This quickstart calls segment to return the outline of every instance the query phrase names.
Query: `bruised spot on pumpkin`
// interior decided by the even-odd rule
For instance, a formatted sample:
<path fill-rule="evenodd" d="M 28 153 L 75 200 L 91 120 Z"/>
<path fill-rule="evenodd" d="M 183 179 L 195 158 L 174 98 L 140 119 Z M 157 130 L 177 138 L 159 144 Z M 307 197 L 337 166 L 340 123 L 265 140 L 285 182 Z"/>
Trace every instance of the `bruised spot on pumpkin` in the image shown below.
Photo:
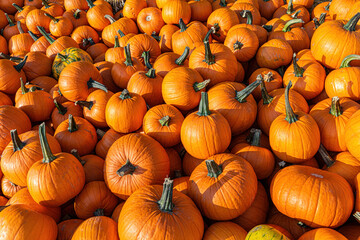
<path fill-rule="evenodd" d="M 313 173 L 310 175 L 320 178 L 325 178 L 323 176 L 318 174 Z"/>

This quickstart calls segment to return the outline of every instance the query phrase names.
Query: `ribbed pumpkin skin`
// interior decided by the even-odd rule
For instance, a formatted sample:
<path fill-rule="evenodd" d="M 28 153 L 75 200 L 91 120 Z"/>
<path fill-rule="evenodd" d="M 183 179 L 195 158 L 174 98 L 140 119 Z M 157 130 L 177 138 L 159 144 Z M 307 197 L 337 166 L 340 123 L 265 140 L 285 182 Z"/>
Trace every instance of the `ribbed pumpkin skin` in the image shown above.
<path fill-rule="evenodd" d="M 177 191 L 173 191 L 172 202 L 174 206 L 172 213 L 164 212 L 160 211 L 158 202 L 161 198 L 163 187 L 158 185 L 153 185 L 151 186 L 143 187 L 132 194 L 125 203 L 119 216 L 118 231 L 120 239 L 134 240 L 137 239 L 152 239 L 175 240 L 182 240 L 186 239 L 191 240 L 199 240 L 203 237 L 204 225 L 201 214 L 192 200 L 184 194 Z"/>
<path fill-rule="evenodd" d="M 214 160 L 216 164 L 220 165 L 222 169 L 222 173 L 216 178 L 208 176 L 208 170 L 205 161 L 195 168 L 190 177 L 189 182 L 189 194 L 199 208 L 203 215 L 211 219 L 221 221 L 226 220 L 230 220 L 244 213 L 251 205 L 255 198 L 257 190 L 257 182 L 256 175 L 250 164 L 242 158 L 232 154 L 225 153 L 215 155 L 208 159 Z"/>
<path fill-rule="evenodd" d="M 261 67 L 266 68 L 275 69 L 282 66 L 289 64 L 291 61 L 293 53 L 293 51 L 289 43 L 288 44 L 285 40 L 277 39 L 272 39 L 262 45 L 258 50 L 256 57 L 257 64 Z"/>
<path fill-rule="evenodd" d="M 110 190 L 118 197 L 125 200 L 136 190 L 141 187 L 154 184 L 161 184 L 166 176 L 169 175 L 170 168 L 170 164 L 168 156 L 164 148 L 156 141 L 147 135 L 136 133 L 131 133 L 120 138 L 112 144 L 109 150 L 105 161 L 104 174 L 105 181 Z M 126 162 L 128 159 L 136 168 L 133 174 L 127 174 L 121 177 L 117 172 Z"/>
<path fill-rule="evenodd" d="M 13 205 L 7 207 L 0 212 L 0 227 L 1 237 L 4 239 L 19 239 L 24 240 L 29 239 L 33 239 L 34 235 L 39 240 L 55 240 L 57 235 L 57 226 L 54 220 L 50 217 L 37 212 L 33 211 L 28 207 L 24 205 Z"/>
<path fill-rule="evenodd" d="M 96 216 L 94 217 L 88 218 L 88 219 L 81 223 L 77 229 L 75 231 L 71 239 L 72 240 L 118 240 L 119 238 L 117 233 L 117 229 L 115 221 L 108 217 L 102 216 Z"/>
<path fill-rule="evenodd" d="M 84 220 L 80 219 L 68 219 L 70 220 L 66 220 L 58 224 L 58 231 L 57 240 L 71 240 L 72 237 L 75 231 L 78 227 Z"/>
<path fill-rule="evenodd" d="M 149 62 L 152 64 L 154 63 L 157 57 L 161 54 L 161 50 L 159 45 L 157 41 L 152 37 L 148 35 L 144 34 L 138 34 L 128 40 L 127 44 L 130 44 L 130 48 L 131 56 L 138 59 L 141 63 L 144 63 L 144 59 L 141 57 L 143 52 L 148 51 L 150 52 L 150 58 Z"/>
<path fill-rule="evenodd" d="M 98 142 L 95 149 L 96 155 L 97 155 L 102 158 L 105 159 L 108 152 L 108 150 L 114 142 L 122 136 L 125 134 L 119 133 L 111 129 L 110 128 Z"/>
<path fill-rule="evenodd" d="M 353 208 L 354 199 L 351 187 L 347 181 L 339 175 L 322 170 L 307 166 L 293 165 L 280 170 L 274 177 L 271 183 L 270 189 L 271 197 L 277 209 L 284 214 L 292 218 L 300 219 L 305 224 L 311 227 L 337 227 L 345 223 L 349 217 Z"/>
<path fill-rule="evenodd" d="M 125 204 L 125 200 L 124 202 L 122 202 L 116 206 L 112 214 L 111 218 L 117 223 L 118 223 L 118 220 L 122 209 L 124 204 Z"/>
<path fill-rule="evenodd" d="M 184 175 L 190 176 L 193 171 L 204 159 L 198 159 L 192 156 L 188 153 L 186 152 L 183 158 L 182 164 L 183 172 L 186 174 Z"/>
<path fill-rule="evenodd" d="M 20 77 L 22 78 L 24 83 L 26 82 L 26 76 L 23 70 L 19 70 L 21 71 L 19 72 L 13 67 L 17 64 L 7 59 L 1 59 L 0 62 L 0 91 L 7 94 L 15 94 L 16 92 L 20 87 L 20 80 L 19 82 Z M 11 79 L 11 81 L 8 80 Z"/>
<path fill-rule="evenodd" d="M 355 211 L 360 212 L 360 174 L 359 172 L 354 180 L 354 183 L 356 190 L 355 207 Z"/>
<path fill-rule="evenodd" d="M 302 235 L 298 240 L 324 240 L 322 239 L 331 240 L 346 240 L 348 239 L 338 232 L 330 228 L 319 228 L 310 231 Z"/>
<path fill-rule="evenodd" d="M 267 224 L 263 224 L 255 227 L 249 231 L 245 239 L 246 240 L 270 239 L 273 240 L 294 240 L 290 233 L 289 233 L 284 229 L 281 227 L 275 225 Z"/>
<path fill-rule="evenodd" d="M 17 192 L 24 187 L 23 187 L 16 185 L 10 181 L 4 176 L 2 176 L 1 183 L 1 187 L 2 193 L 5 197 L 10 198 Z"/>
<path fill-rule="evenodd" d="M 185 176 L 183 177 L 175 178 L 173 183 L 174 189 L 180 192 L 184 193 L 184 194 L 189 196 L 189 176 Z"/>
<path fill-rule="evenodd" d="M 213 224 L 205 231 L 204 235 L 203 240 L 220 240 L 229 239 L 244 240 L 248 232 L 243 229 L 243 228 L 236 224 L 232 222 L 218 222 Z"/>
<path fill-rule="evenodd" d="M 360 159 L 359 136 L 360 130 L 359 126 L 360 120 L 360 110 L 358 110 L 358 111 L 354 113 L 347 123 L 345 127 L 345 140 L 346 146 L 351 154 L 358 159 Z"/>

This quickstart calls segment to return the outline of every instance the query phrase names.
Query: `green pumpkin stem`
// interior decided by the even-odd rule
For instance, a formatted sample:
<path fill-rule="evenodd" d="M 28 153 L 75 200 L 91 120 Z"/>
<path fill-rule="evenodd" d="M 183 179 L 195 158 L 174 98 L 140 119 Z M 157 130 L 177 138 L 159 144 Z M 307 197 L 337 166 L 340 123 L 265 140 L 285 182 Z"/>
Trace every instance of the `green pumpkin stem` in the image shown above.
<path fill-rule="evenodd" d="M 248 85 L 247 87 L 240 91 L 236 91 L 236 94 L 235 99 L 241 103 L 247 102 L 246 101 L 246 99 L 252 92 L 254 90 L 261 84 L 261 78 L 258 76 L 256 81 Z"/>
<path fill-rule="evenodd" d="M 145 51 L 141 54 L 143 55 L 141 56 L 144 60 L 145 66 L 149 69 L 153 68 L 152 67 L 152 65 L 150 63 L 150 51 Z"/>
<path fill-rule="evenodd" d="M 273 28 L 273 26 L 271 25 L 262 25 L 262 26 L 267 32 L 271 32 Z"/>
<path fill-rule="evenodd" d="M 265 82 L 271 82 L 273 79 L 274 81 L 273 74 L 270 70 L 268 73 L 264 74 L 264 77 L 263 78 Z"/>
<path fill-rule="evenodd" d="M 77 101 L 76 100 L 75 105 L 78 105 L 84 108 L 85 107 L 89 109 L 90 111 L 92 107 L 93 107 L 94 103 L 93 101 Z"/>
<path fill-rule="evenodd" d="M 187 58 L 187 57 L 189 54 L 190 49 L 187 45 L 184 50 L 184 51 L 180 57 L 175 60 L 175 63 L 178 65 L 183 65 L 183 64 Z"/>
<path fill-rule="evenodd" d="M 24 32 L 21 26 L 21 22 L 19 20 L 16 25 L 17 25 L 17 28 L 20 34 L 23 34 Z"/>
<path fill-rule="evenodd" d="M 319 19 L 319 23 L 320 25 L 324 23 L 326 18 L 327 13 L 326 15 L 326 13 L 321 13 Z"/>
<path fill-rule="evenodd" d="M 360 12 L 357 13 L 345 24 L 343 28 L 346 30 L 351 31 L 355 31 L 356 29 L 357 24 L 360 18 Z"/>
<path fill-rule="evenodd" d="M 117 170 L 117 174 L 122 177 L 126 175 L 132 175 L 136 169 L 136 167 L 129 161 L 131 160 L 127 160 L 126 163 Z"/>
<path fill-rule="evenodd" d="M 155 68 L 154 70 L 154 68 L 150 68 L 147 73 L 144 74 L 149 78 L 156 78 Z"/>
<path fill-rule="evenodd" d="M 219 165 L 213 160 L 205 160 L 206 165 L 208 172 L 207 176 L 214 178 L 216 178 L 222 173 L 222 169 L 220 165 Z"/>
<path fill-rule="evenodd" d="M 297 19 L 299 14 L 301 13 L 301 10 L 299 10 L 297 11 L 290 16 L 294 19 Z"/>
<path fill-rule="evenodd" d="M 74 13 L 73 12 L 73 16 L 75 19 L 79 19 L 80 17 L 81 10 L 80 9 L 76 9 Z"/>
<path fill-rule="evenodd" d="M 227 4 L 226 0 L 220 0 L 219 6 L 220 5 L 222 7 L 226 7 L 227 5 Z"/>
<path fill-rule="evenodd" d="M 28 32 L 31 37 L 35 42 L 39 39 L 33 32 L 29 31 Z"/>
<path fill-rule="evenodd" d="M 324 8 L 326 11 L 330 11 L 329 10 L 331 3 L 330 1 Z"/>
<path fill-rule="evenodd" d="M 69 121 L 68 126 L 68 130 L 70 133 L 74 132 L 78 130 L 78 127 L 72 114 L 69 114 L 69 118 L 68 119 Z"/>
<path fill-rule="evenodd" d="M 120 37 L 124 37 L 125 35 L 119 28 L 118 32 L 120 36 Z"/>
<path fill-rule="evenodd" d="M 50 7 L 50 6 L 46 0 L 42 0 L 42 5 L 45 6 L 46 9 Z"/>
<path fill-rule="evenodd" d="M 57 157 L 52 154 L 49 144 L 47 140 L 46 132 L 45 127 L 45 123 L 41 123 L 39 126 L 39 135 L 41 148 L 42 150 L 43 158 L 42 162 L 45 163 L 50 163 L 56 159 Z"/>
<path fill-rule="evenodd" d="M 108 91 L 105 85 L 96 81 L 91 78 L 90 78 L 87 83 L 88 88 L 95 88 L 100 89 L 106 92 L 107 93 Z"/>
<path fill-rule="evenodd" d="M 205 37 L 204 39 L 205 53 L 205 59 L 204 61 L 209 65 L 211 65 L 215 63 L 215 55 L 212 54 L 211 51 L 210 45 L 209 38 L 212 33 L 216 33 L 216 28 L 212 27 L 208 32 Z"/>
<path fill-rule="evenodd" d="M 356 211 L 353 215 L 353 216 L 360 224 L 360 212 L 358 211 Z"/>
<path fill-rule="evenodd" d="M 57 53 L 57 58 L 58 56 L 61 60 L 62 61 L 66 61 L 68 57 L 69 56 L 64 55 L 60 53 Z"/>
<path fill-rule="evenodd" d="M 17 3 L 12 3 L 12 7 L 13 5 L 19 13 L 20 12 L 23 11 L 23 8 L 16 4 Z"/>
<path fill-rule="evenodd" d="M 338 117 L 342 115 L 343 111 L 342 112 L 342 107 L 340 105 L 339 97 L 336 96 L 332 98 L 331 108 L 330 109 L 330 114 L 336 117 Z"/>
<path fill-rule="evenodd" d="M 167 115 L 163 117 L 164 118 L 159 119 L 160 125 L 163 126 L 169 126 L 170 120 L 171 120 L 170 116 Z"/>
<path fill-rule="evenodd" d="M 65 107 L 60 103 L 58 103 L 56 99 L 54 99 L 54 103 L 57 109 L 59 114 L 64 115 L 67 113 L 67 108 Z"/>
<path fill-rule="evenodd" d="M 261 134 L 262 133 L 260 129 L 258 129 L 252 128 L 250 131 L 251 138 L 250 141 L 249 140 L 251 146 L 255 146 L 259 147 L 260 146 Z"/>
<path fill-rule="evenodd" d="M 59 19 L 57 19 L 51 15 L 47 13 L 44 13 L 44 15 L 50 18 L 54 23 L 58 23 L 59 21 Z"/>
<path fill-rule="evenodd" d="M 246 20 L 246 24 L 251 25 L 253 25 L 253 18 L 252 14 L 250 10 L 244 10 L 240 12 L 240 14 L 244 19 L 246 16 L 247 22 Z"/>
<path fill-rule="evenodd" d="M 9 26 L 15 26 L 14 22 L 12 20 L 8 15 L 6 12 L 5 15 L 9 24 Z"/>
<path fill-rule="evenodd" d="M 180 18 L 179 22 L 180 32 L 183 32 L 187 30 L 187 27 L 182 18 Z"/>
<path fill-rule="evenodd" d="M 110 21 L 110 24 L 112 24 L 117 21 L 110 15 L 105 15 L 104 17 Z"/>
<path fill-rule="evenodd" d="M 13 145 L 13 150 L 14 152 L 19 151 L 23 148 L 26 144 L 20 140 L 17 130 L 18 129 L 13 129 L 15 130 L 11 130 L 10 133 Z"/>
<path fill-rule="evenodd" d="M 294 10 L 293 9 L 293 0 L 289 0 L 287 10 L 286 14 L 287 13 L 288 14 L 292 14 Z"/>
<path fill-rule="evenodd" d="M 303 74 L 305 70 L 301 67 L 299 66 L 297 62 L 296 53 L 294 53 L 293 56 L 293 63 L 294 73 L 295 77 L 303 77 Z"/>
<path fill-rule="evenodd" d="M 84 48 L 89 45 L 91 46 L 95 44 L 95 43 L 91 37 L 87 38 L 84 38 L 82 42 L 82 44 Z"/>
<path fill-rule="evenodd" d="M 22 78 L 20 76 L 20 84 L 21 94 L 23 95 L 29 92 L 29 89 L 25 87 L 25 85 Z"/>
<path fill-rule="evenodd" d="M 290 20 L 287 22 L 282 30 L 283 32 L 287 32 L 291 31 L 291 26 L 295 24 L 302 23 L 303 23 L 305 22 L 301 19 L 293 19 L 291 20 Z"/>
<path fill-rule="evenodd" d="M 329 154 L 328 152 L 322 144 L 321 143 L 318 151 L 327 167 L 328 168 L 330 168 L 335 162 Z"/>
<path fill-rule="evenodd" d="M 125 57 L 126 55 L 126 60 L 124 62 L 125 65 L 128 66 L 133 66 L 133 62 L 132 60 L 130 48 L 130 44 L 126 44 L 128 45 L 124 47 Z"/>
<path fill-rule="evenodd" d="M 197 92 L 205 88 L 206 88 L 206 86 L 210 83 L 210 79 L 206 79 L 208 80 L 203 80 L 205 81 L 198 83 L 199 82 L 195 82 L 193 85 L 193 89 L 194 87 L 195 92 Z"/>
<path fill-rule="evenodd" d="M 73 156 L 77 158 L 82 165 L 83 167 L 85 165 L 86 161 L 82 160 L 79 154 L 77 149 L 72 149 L 70 152 Z"/>
<path fill-rule="evenodd" d="M 94 211 L 94 216 L 105 216 L 105 214 L 104 209 L 98 209 Z"/>
<path fill-rule="evenodd" d="M 165 180 L 163 184 L 163 188 L 162 195 L 159 201 L 157 202 L 159 206 L 159 209 L 163 212 L 167 212 L 171 213 L 173 211 L 174 205 L 172 201 L 173 197 L 173 180 L 170 180 L 170 178 L 165 178 Z"/>
<path fill-rule="evenodd" d="M 158 36 L 155 31 L 151 34 L 151 38 L 152 36 L 158 43 L 161 39 L 161 36 Z"/>
<path fill-rule="evenodd" d="M 350 62 L 354 60 L 360 60 L 360 55 L 352 54 L 353 55 L 349 55 L 345 57 L 341 63 L 340 68 L 350 67 Z"/>
<path fill-rule="evenodd" d="M 115 37 L 114 48 L 116 48 L 120 47 L 119 38 L 116 34 Z"/>
<path fill-rule="evenodd" d="M 21 62 L 16 65 L 14 65 L 15 70 L 19 72 L 19 74 L 26 63 L 28 56 L 26 55 Z"/>
<path fill-rule="evenodd" d="M 44 28 L 40 26 L 37 26 L 37 28 L 39 31 L 46 39 L 50 44 L 54 43 L 55 41 L 53 38 L 52 39 L 48 33 L 47 34 Z"/>
<path fill-rule="evenodd" d="M 309 228 L 309 226 L 308 226 L 304 223 L 300 221 L 296 224 L 303 228 Z"/>
<path fill-rule="evenodd" d="M 94 2 L 93 4 L 92 0 L 86 0 L 87 4 L 88 4 L 89 8 L 91 8 L 95 7 Z"/>
<path fill-rule="evenodd" d="M 233 49 L 236 50 L 240 50 L 243 46 L 244 44 L 238 41 L 236 41 L 233 45 Z"/>
<path fill-rule="evenodd" d="M 316 29 L 321 25 L 317 18 L 315 17 L 314 16 L 313 21 L 315 26 L 315 30 Z"/>
<path fill-rule="evenodd" d="M 262 99 L 263 101 L 263 105 L 267 105 L 271 103 L 273 99 L 274 98 L 269 95 L 265 85 L 265 82 L 263 81 L 262 80 L 260 86 Z"/>
<path fill-rule="evenodd" d="M 124 89 L 120 95 L 119 98 L 123 100 L 127 99 L 131 99 L 131 97 L 130 92 L 126 89 Z"/>
<path fill-rule="evenodd" d="M 296 118 L 298 117 L 293 111 L 293 110 L 290 105 L 289 97 L 289 93 L 291 86 L 292 88 L 292 83 L 290 80 L 289 82 L 285 89 L 285 106 L 286 116 L 285 120 L 289 122 L 290 124 L 295 122 L 299 119 Z"/>
<path fill-rule="evenodd" d="M 197 113 L 198 116 L 208 116 L 212 113 L 211 112 L 209 109 L 208 95 L 207 92 L 202 92 L 201 95 L 201 99 L 199 105 L 199 109 Z"/>

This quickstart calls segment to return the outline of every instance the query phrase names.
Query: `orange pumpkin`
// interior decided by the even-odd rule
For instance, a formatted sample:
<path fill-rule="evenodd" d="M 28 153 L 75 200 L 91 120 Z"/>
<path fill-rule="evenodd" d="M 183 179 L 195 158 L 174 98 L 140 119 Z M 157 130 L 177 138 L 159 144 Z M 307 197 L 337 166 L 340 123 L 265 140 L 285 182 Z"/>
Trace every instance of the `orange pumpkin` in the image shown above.
<path fill-rule="evenodd" d="M 348 239 L 338 232 L 330 228 L 318 228 L 305 233 L 297 240 L 318 240 L 322 239 L 333 240 L 346 240 Z"/>
<path fill-rule="evenodd" d="M 71 219 L 63 221 L 62 222 L 58 224 L 58 231 L 57 240 L 67 240 L 71 239 L 75 231 L 78 227 L 83 221 L 82 219 Z"/>
<path fill-rule="evenodd" d="M 104 159 L 105 159 L 109 149 L 114 142 L 122 136 L 125 134 L 119 133 L 111 129 L 109 129 L 106 133 L 99 129 L 97 131 L 98 136 L 102 137 L 101 138 L 97 143 L 95 151 L 97 155 Z"/>
<path fill-rule="evenodd" d="M 248 232 L 238 225 L 232 222 L 218 222 L 213 224 L 205 231 L 204 235 L 203 240 L 217 240 L 233 238 L 236 239 L 245 239 L 247 233 Z"/>
<path fill-rule="evenodd" d="M 284 66 L 290 63 L 292 59 L 293 52 L 292 48 L 290 44 L 284 40 L 280 39 L 272 39 L 262 45 L 258 50 L 256 57 L 257 64 L 261 67 L 273 69 L 280 68 L 278 67 Z"/>
<path fill-rule="evenodd" d="M 168 24 L 178 24 L 181 17 L 186 25 L 187 24 L 189 23 L 191 18 L 191 8 L 188 2 L 180 0 L 173 0 L 171 1 L 167 1 L 167 3 L 163 6 L 162 11 L 162 17 L 165 23 Z"/>
<path fill-rule="evenodd" d="M 354 113 L 345 126 L 345 143 L 348 150 L 352 155 L 358 159 L 360 159 L 360 155 L 358 137 L 359 128 L 358 127 L 360 116 L 360 112 L 359 110 Z"/>

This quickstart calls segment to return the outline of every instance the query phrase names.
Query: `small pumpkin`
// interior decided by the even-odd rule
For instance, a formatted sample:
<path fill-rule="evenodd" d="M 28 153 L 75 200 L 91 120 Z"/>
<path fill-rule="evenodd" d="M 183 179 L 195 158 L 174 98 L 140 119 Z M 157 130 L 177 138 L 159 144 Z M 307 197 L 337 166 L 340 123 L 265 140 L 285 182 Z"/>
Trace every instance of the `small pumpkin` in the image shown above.
<path fill-rule="evenodd" d="M 261 67 L 269 68 L 272 69 L 276 69 L 282 66 L 288 65 L 291 62 L 292 58 L 293 52 L 292 48 L 290 44 L 284 40 L 280 39 L 272 39 L 262 45 L 258 50 L 256 57 L 257 64 Z"/>
<path fill-rule="evenodd" d="M 345 143 L 348 150 L 352 155 L 358 159 L 360 159 L 360 155 L 358 139 L 358 131 L 359 131 L 358 127 L 360 116 L 360 112 L 359 110 L 354 113 L 345 126 Z"/>
<path fill-rule="evenodd" d="M 70 240 L 72 237 L 75 231 L 78 227 L 84 220 L 80 219 L 70 219 L 68 220 L 62 221 L 62 222 L 58 224 L 58 232 L 57 239 L 60 240 Z"/>
<path fill-rule="evenodd" d="M 188 62 L 187 58 L 189 54 L 190 48 L 186 47 L 183 53 L 180 55 L 173 52 L 166 52 L 162 54 L 156 59 L 154 63 L 153 68 L 156 69 L 157 74 L 164 78 L 167 73 L 173 69 L 181 66 L 188 67 Z"/>
<path fill-rule="evenodd" d="M 271 224 L 263 224 L 256 226 L 250 230 L 246 236 L 245 240 L 252 240 L 264 238 L 270 238 L 276 240 L 294 240 L 294 239 L 288 231 L 279 226 Z"/>
<path fill-rule="evenodd" d="M 86 25 L 84 26 L 80 26 L 74 29 L 74 30 L 71 35 L 71 39 L 72 37 L 77 43 L 80 47 L 81 49 L 85 50 L 89 47 L 99 42 L 99 34 L 91 27 Z"/>
<path fill-rule="evenodd" d="M 191 19 L 191 8 L 189 4 L 185 1 L 177 0 L 173 0 L 175 1 L 167 1 L 167 3 L 163 6 L 162 11 L 162 18 L 166 24 L 178 24 L 181 17 L 186 25 L 187 24 L 189 23 Z"/>
<path fill-rule="evenodd" d="M 238 239 L 245 239 L 247 232 L 240 226 L 235 223 L 231 222 L 218 222 L 213 224 L 205 231 L 203 239 L 206 240 L 219 240 L 231 238 Z"/>
<path fill-rule="evenodd" d="M 54 129 L 56 130 L 59 125 L 64 121 L 67 120 L 70 114 L 76 117 L 83 117 L 83 112 L 80 106 L 76 105 L 75 104 L 75 103 L 69 101 L 62 103 L 57 102 L 56 98 L 54 101 L 55 107 L 51 115 L 51 119 L 53 126 Z"/>
<path fill-rule="evenodd" d="M 112 9 L 108 7 L 108 5 L 101 3 L 96 5 L 90 0 L 86 0 L 88 4 L 89 8 L 89 9 L 86 14 L 86 17 L 89 24 L 92 27 L 97 31 L 101 32 L 104 28 L 110 24 L 110 22 L 103 16 L 108 15 L 112 16 L 113 18 L 113 14 Z"/>
<path fill-rule="evenodd" d="M 51 21 L 49 27 L 50 33 L 55 37 L 68 36 L 72 33 L 73 29 L 73 26 L 71 20 L 63 16 L 55 17 L 47 13 L 44 14 L 49 17 L 50 17 Z"/>
<path fill-rule="evenodd" d="M 63 17 L 67 17 L 72 23 L 74 28 L 75 29 L 80 26 L 88 25 L 88 22 L 86 16 L 86 12 L 83 10 L 79 10 L 81 9 L 73 8 L 75 9 L 68 10 L 64 12 Z M 84 0 L 83 2 L 85 2 Z M 88 8 L 88 5 L 87 6 Z"/>
<path fill-rule="evenodd" d="M 45 14 L 46 12 L 40 9 L 34 9 L 27 14 L 26 19 L 26 25 L 29 31 L 30 31 L 37 35 L 41 33 L 37 27 L 38 26 L 43 27 L 47 33 L 48 31 L 49 33 L 49 26 L 51 21 L 50 17 L 46 16 Z"/>
<path fill-rule="evenodd" d="M 344 240 L 349 239 L 345 237 L 340 233 L 330 228 L 318 228 L 313 230 L 312 230 L 303 234 L 298 240 L 318 240 L 322 239 L 335 240 Z"/>
<path fill-rule="evenodd" d="M 137 25 L 140 31 L 149 35 L 153 34 L 153 33 L 157 34 L 159 33 L 161 29 L 165 24 L 162 18 L 162 12 L 160 9 L 153 7 L 149 7 L 147 8 L 143 8 L 139 13 L 137 17 Z"/>
<path fill-rule="evenodd" d="M 109 131 L 103 132 L 103 131 L 98 129 L 97 131 L 98 137 L 99 135 L 101 139 L 98 142 L 95 149 L 96 155 L 100 156 L 101 158 L 105 159 L 109 149 L 114 142 L 122 136 L 125 135 L 120 133 L 119 133 L 111 129 L 107 130 Z"/>

